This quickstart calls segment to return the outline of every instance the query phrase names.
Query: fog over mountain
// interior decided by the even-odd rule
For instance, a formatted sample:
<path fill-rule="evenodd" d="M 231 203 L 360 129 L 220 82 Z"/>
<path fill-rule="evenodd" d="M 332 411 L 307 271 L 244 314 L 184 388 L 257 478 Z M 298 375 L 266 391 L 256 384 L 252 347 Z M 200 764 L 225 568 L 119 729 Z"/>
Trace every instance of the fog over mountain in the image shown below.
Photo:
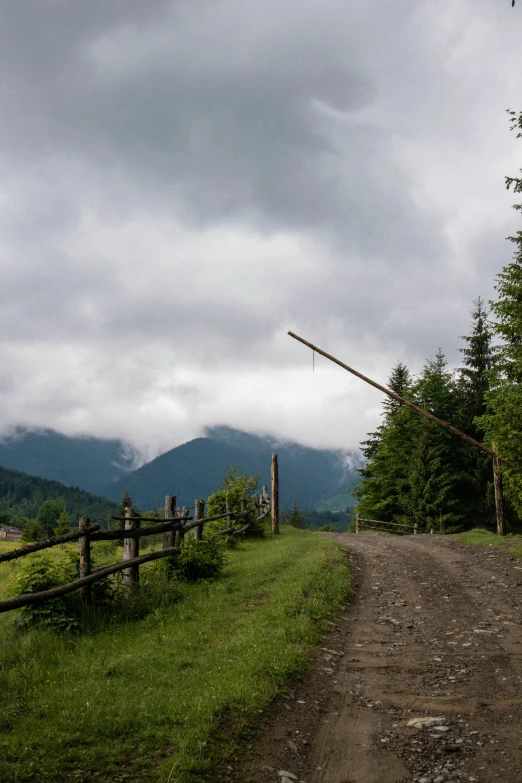
<path fill-rule="evenodd" d="M 296 499 L 303 508 L 344 508 L 351 503 L 348 490 L 359 477 L 355 469 L 360 462 L 358 454 L 337 450 L 318 450 L 266 436 L 262 437 L 223 426 L 206 427 L 204 436 L 179 445 L 145 464 L 136 452 L 124 441 L 89 438 L 70 438 L 50 430 L 30 432 L 19 429 L 0 441 L 0 465 L 95 493 L 117 501 L 129 490 L 136 505 L 144 510 L 162 505 L 166 494 L 176 494 L 180 505 L 192 505 L 196 497 L 205 498 L 216 489 L 226 470 L 233 462 L 252 475 L 259 473 L 261 483 L 270 484 L 271 454 L 277 452 L 280 466 L 280 505 L 290 505 Z"/>

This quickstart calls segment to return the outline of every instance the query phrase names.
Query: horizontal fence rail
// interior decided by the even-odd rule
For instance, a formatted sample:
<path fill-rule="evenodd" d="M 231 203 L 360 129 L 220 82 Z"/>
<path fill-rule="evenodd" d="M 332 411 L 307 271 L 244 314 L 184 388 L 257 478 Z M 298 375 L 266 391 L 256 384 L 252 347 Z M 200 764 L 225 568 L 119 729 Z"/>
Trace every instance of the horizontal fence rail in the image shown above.
<path fill-rule="evenodd" d="M 409 525 L 401 523 L 388 522 L 364 518 L 360 517 L 357 513 L 356 518 L 356 534 L 358 534 L 362 528 L 383 532 L 383 528 L 379 527 L 375 527 L 375 525 L 382 525 L 403 528 L 413 530 L 413 534 L 418 534 L 418 526 L 416 522 L 414 525 Z"/>

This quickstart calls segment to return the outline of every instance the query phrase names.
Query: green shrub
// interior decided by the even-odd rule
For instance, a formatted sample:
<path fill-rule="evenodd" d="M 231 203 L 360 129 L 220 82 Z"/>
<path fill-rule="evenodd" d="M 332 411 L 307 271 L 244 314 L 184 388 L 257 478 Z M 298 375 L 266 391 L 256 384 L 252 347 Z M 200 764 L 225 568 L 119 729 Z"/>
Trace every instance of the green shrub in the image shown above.
<path fill-rule="evenodd" d="M 228 498 L 230 513 L 241 512 L 243 500 L 246 504 L 246 509 L 252 511 L 251 525 L 245 533 L 245 537 L 265 537 L 265 527 L 263 522 L 257 522 L 254 518 L 256 512 L 253 495 L 258 487 L 259 475 L 249 477 L 247 472 L 240 474 L 238 465 L 233 463 L 230 467 L 226 469 L 224 477 L 217 491 L 208 497 L 206 515 L 211 516 L 226 513 L 226 503 Z M 226 524 L 225 519 L 214 523 L 209 523 L 204 528 L 214 533 L 223 530 Z M 245 525 L 245 519 L 232 520 L 235 528 Z"/>
<path fill-rule="evenodd" d="M 70 563 L 67 563 L 65 570 L 48 556 L 44 555 L 35 555 L 27 559 L 21 568 L 14 585 L 14 595 L 39 592 L 57 587 L 69 581 L 66 572 L 70 570 Z M 60 631 L 69 631 L 79 627 L 78 619 L 74 615 L 68 595 L 38 604 L 26 606 L 22 608 L 18 617 L 18 622 L 22 627 L 37 626 Z"/>
<path fill-rule="evenodd" d="M 79 579 L 79 555 L 77 551 L 65 550 L 58 559 L 51 559 L 48 555 L 38 554 L 30 556 L 22 566 L 14 584 L 13 595 L 17 596 L 51 589 Z M 83 611 L 77 590 L 62 597 L 23 607 L 17 619 L 19 625 L 26 628 L 36 626 L 59 631 L 79 630 Z M 114 597 L 114 582 L 108 578 L 92 584 L 91 591 L 93 602 L 97 609 L 108 608 Z M 91 566 L 95 567 L 94 561 L 91 557 Z"/>
<path fill-rule="evenodd" d="M 191 537 L 186 539 L 184 546 L 180 548 L 178 552 L 165 559 L 163 567 L 170 577 L 185 581 L 195 581 L 203 579 L 214 579 L 220 576 L 224 567 L 224 542 L 215 536 L 209 536 L 200 541 L 196 541 Z"/>

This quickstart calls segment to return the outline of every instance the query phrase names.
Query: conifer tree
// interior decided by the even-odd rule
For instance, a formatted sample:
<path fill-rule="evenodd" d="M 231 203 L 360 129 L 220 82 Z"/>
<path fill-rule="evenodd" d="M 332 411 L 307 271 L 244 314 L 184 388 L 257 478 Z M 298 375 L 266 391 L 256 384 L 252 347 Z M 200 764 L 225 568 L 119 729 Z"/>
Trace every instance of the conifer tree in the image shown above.
<path fill-rule="evenodd" d="M 295 500 L 288 520 L 289 524 L 296 528 L 304 529 L 305 525 L 303 516 L 299 510 L 297 500 Z"/>
<path fill-rule="evenodd" d="M 404 519 L 407 514 L 407 496 L 409 491 L 408 456 L 416 423 L 411 410 L 387 396 L 383 403 L 383 421 L 375 433 L 371 433 L 369 439 L 362 444 L 362 451 L 367 460 L 365 466 L 359 470 L 363 480 L 354 492 L 359 501 L 357 511 L 361 516 L 386 521 Z M 411 396 L 411 376 L 406 366 L 399 362 L 392 370 L 388 383 L 388 388 L 404 397 Z"/>
<path fill-rule="evenodd" d="M 507 238 L 515 245 L 513 259 L 497 276 L 495 288 L 498 298 L 496 302 L 491 302 L 491 309 L 495 319 L 493 325 L 494 334 L 502 341 L 496 353 L 496 360 L 490 374 L 490 389 L 486 394 L 487 411 L 480 419 L 479 426 L 484 428 L 487 442 L 497 444 L 500 455 L 522 467 L 522 231 L 518 230 L 515 235 Z M 505 492 L 518 514 L 522 514 L 522 470 L 509 470 L 503 465 Z M 510 111 L 511 129 L 517 131 L 517 138 L 522 138 L 522 115 Z M 506 177 L 506 187 L 516 193 L 522 193 L 522 178 Z M 522 211 L 522 204 L 514 204 L 514 210 Z"/>
<path fill-rule="evenodd" d="M 486 395 L 489 390 L 489 373 L 493 364 L 492 333 L 484 300 L 479 297 L 473 302 L 474 309 L 471 313 L 471 335 L 461 337 L 466 343 L 465 347 L 460 349 L 464 359 L 464 366 L 460 370 L 460 379 L 463 396 L 462 422 L 466 432 L 476 439 L 480 439 L 483 433 L 476 420 L 486 412 Z"/>
<path fill-rule="evenodd" d="M 418 429 L 414 441 L 411 445 L 411 454 L 409 462 L 411 487 L 408 501 L 411 519 L 422 530 L 434 529 L 444 532 L 459 525 L 464 516 L 460 498 L 462 483 L 467 479 L 463 467 L 463 457 L 460 442 L 446 430 L 423 417 L 418 417 Z M 445 355 L 439 350 L 434 360 L 428 360 L 416 385 L 416 403 L 447 423 L 454 423 L 456 396 L 456 385 L 452 374 L 448 371 Z"/>
<path fill-rule="evenodd" d="M 479 441 L 484 440 L 484 432 L 479 419 L 487 412 L 486 397 L 489 390 L 489 374 L 493 366 L 494 354 L 492 343 L 492 333 L 484 301 L 479 297 L 473 303 L 474 308 L 471 313 L 471 335 L 462 337 L 466 344 L 461 350 L 465 365 L 459 370 L 460 420 L 457 426 L 472 437 Z M 494 492 L 492 476 L 492 462 L 490 456 L 470 445 L 461 445 L 465 465 L 464 469 L 470 478 L 463 490 L 462 502 L 467 524 L 471 527 L 494 525 L 495 513 Z"/>

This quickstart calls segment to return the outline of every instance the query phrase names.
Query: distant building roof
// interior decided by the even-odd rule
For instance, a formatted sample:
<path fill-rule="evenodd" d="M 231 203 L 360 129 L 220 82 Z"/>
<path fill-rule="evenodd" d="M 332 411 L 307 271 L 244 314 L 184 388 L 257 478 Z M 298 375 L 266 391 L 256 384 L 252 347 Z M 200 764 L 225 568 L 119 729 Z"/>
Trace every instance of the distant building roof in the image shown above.
<path fill-rule="evenodd" d="M 3 530 L 8 533 L 21 533 L 21 532 L 18 528 L 14 527 L 6 526 L 2 526 L 0 529 Z"/>

